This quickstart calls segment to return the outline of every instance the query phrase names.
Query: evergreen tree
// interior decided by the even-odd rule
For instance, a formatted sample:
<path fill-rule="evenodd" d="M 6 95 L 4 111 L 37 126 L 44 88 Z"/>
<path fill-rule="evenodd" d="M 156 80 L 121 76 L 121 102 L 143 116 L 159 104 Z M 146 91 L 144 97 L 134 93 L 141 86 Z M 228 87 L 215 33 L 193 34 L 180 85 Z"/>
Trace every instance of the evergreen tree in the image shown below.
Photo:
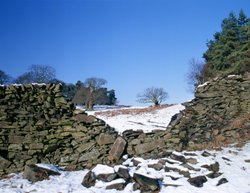
<path fill-rule="evenodd" d="M 250 60 L 249 51 L 250 47 L 249 40 L 249 26 L 250 28 L 249 20 L 242 9 L 239 14 L 238 19 L 232 11 L 228 17 L 222 21 L 221 28 L 221 32 L 216 32 L 214 35 L 214 39 L 209 41 L 207 45 L 208 49 L 203 56 L 205 59 L 206 64 L 204 66 L 204 76 L 209 75 L 202 79 L 207 80 L 216 76 L 224 76 L 230 74 L 242 74 L 249 70 L 249 66 Z"/>

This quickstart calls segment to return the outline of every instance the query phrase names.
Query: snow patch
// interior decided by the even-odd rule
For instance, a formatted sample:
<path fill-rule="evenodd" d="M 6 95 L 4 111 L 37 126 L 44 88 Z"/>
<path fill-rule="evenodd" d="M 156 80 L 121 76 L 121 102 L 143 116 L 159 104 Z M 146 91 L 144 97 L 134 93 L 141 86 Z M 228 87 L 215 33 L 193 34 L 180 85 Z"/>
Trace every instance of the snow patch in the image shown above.
<path fill-rule="evenodd" d="M 97 165 L 97 166 L 92 169 L 92 173 L 93 171 L 95 175 L 104 174 L 111 174 L 115 172 L 114 170 L 115 169 L 111 167 L 106 165 L 98 164 Z"/>
<path fill-rule="evenodd" d="M 179 104 L 160 109 L 153 112 L 147 112 L 135 115 L 125 114 L 115 116 L 111 116 L 97 115 L 97 117 L 103 120 L 109 125 L 114 128 L 120 134 L 126 130 L 143 130 L 143 132 L 148 133 L 146 132 L 151 132 L 154 130 L 165 130 L 169 123 L 170 123 L 172 116 L 173 116 L 178 113 L 185 108 L 183 105 Z M 91 112 L 92 115 L 95 112 Z"/>
<path fill-rule="evenodd" d="M 197 86 L 197 88 L 203 87 L 209 84 L 208 80 L 207 82 L 204 83 Z"/>

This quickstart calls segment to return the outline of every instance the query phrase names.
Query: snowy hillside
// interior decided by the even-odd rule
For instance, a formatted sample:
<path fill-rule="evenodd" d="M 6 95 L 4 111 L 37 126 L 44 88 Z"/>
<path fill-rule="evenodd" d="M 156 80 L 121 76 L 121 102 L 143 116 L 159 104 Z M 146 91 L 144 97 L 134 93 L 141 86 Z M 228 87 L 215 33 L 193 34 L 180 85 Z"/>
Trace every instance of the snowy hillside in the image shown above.
<path fill-rule="evenodd" d="M 173 152 L 161 159 L 143 159 L 138 157 L 130 158 L 123 156 L 123 164 L 112 167 L 102 165 L 98 165 L 91 171 L 96 175 L 114 173 L 120 168 L 127 170 L 131 178 L 135 178 L 135 174 L 140 174 L 159 181 L 160 191 L 162 193 L 209 193 L 213 192 L 222 193 L 250 193 L 250 188 L 250 142 L 241 147 L 228 147 L 218 151 L 213 150 L 185 152 Z M 50 180 L 45 180 L 40 182 L 32 183 L 23 178 L 22 173 L 6 175 L 0 179 L 0 193 L 23 193 L 30 192 L 42 193 L 46 192 L 51 193 L 107 193 L 123 192 L 124 193 L 135 192 L 139 193 L 139 190 L 133 190 L 133 180 L 126 184 L 124 179 L 117 177 L 109 182 L 104 182 L 98 178 L 93 187 L 87 188 L 82 185 L 83 179 L 89 170 L 78 171 L 74 172 L 65 171 L 61 168 L 51 165 L 39 164 L 39 166 L 48 168 L 59 171 L 62 174 L 58 176 L 50 176 Z M 156 129 L 165 129 L 173 115 L 184 108 L 181 104 L 165 108 L 148 110 L 141 108 L 134 109 L 126 108 L 125 111 L 119 111 L 113 112 L 116 110 L 101 112 L 90 112 L 96 113 L 98 117 L 104 120 L 113 127 L 117 129 L 120 133 L 127 129 L 141 129 L 147 132 Z M 108 190 L 105 188 L 117 183 L 124 184 L 125 188 L 120 191 L 113 189 Z M 195 177 L 201 178 L 203 182 L 197 181 Z"/>
<path fill-rule="evenodd" d="M 131 108 L 107 110 L 100 113 L 100 111 L 96 111 L 88 112 L 88 114 L 90 114 L 94 115 L 103 120 L 112 127 L 113 127 L 120 133 L 121 133 L 126 130 L 132 129 L 133 130 L 142 130 L 145 132 L 150 132 L 153 130 L 165 130 L 171 120 L 171 117 L 179 112 L 184 109 L 184 105 L 179 104 L 171 106 L 162 108 L 151 108 L 149 112 L 147 108 L 131 107 Z"/>

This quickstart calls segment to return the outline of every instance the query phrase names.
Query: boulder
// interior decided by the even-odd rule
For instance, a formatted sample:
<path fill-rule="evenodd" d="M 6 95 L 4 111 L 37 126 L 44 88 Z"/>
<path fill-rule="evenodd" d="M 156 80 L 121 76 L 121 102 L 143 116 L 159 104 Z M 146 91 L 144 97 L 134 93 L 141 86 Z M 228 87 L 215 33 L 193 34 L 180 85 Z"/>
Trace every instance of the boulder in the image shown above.
<path fill-rule="evenodd" d="M 187 163 L 193 164 L 197 164 L 198 162 L 196 158 L 188 158 L 186 159 Z"/>
<path fill-rule="evenodd" d="M 156 140 L 155 140 L 151 142 L 140 144 L 136 145 L 135 147 L 135 151 L 137 155 L 143 154 L 151 151 L 156 149 L 156 148 L 164 146 L 165 144 L 163 139 L 158 139 Z"/>
<path fill-rule="evenodd" d="M 209 173 L 208 175 L 205 175 L 209 178 L 213 179 L 218 177 L 222 175 L 222 173 L 218 173 L 213 172 Z"/>
<path fill-rule="evenodd" d="M 203 187 L 203 185 L 206 181 L 207 183 L 207 178 L 204 176 L 196 176 L 198 177 L 190 178 L 189 177 L 188 182 L 192 185 L 196 187 Z"/>
<path fill-rule="evenodd" d="M 114 168 L 106 165 L 101 164 L 97 164 L 92 170 L 92 173 L 93 171 L 97 179 L 105 182 L 110 182 L 116 178 L 117 177 L 117 173 L 116 175 Z"/>
<path fill-rule="evenodd" d="M 215 173 L 217 173 L 219 170 L 219 164 L 220 163 L 216 162 L 210 165 L 202 165 L 201 167 L 205 168 Z"/>
<path fill-rule="evenodd" d="M 115 173 L 101 173 L 103 174 L 98 174 L 96 177 L 97 179 L 105 182 L 110 182 L 116 178 L 117 176 L 117 174 Z"/>
<path fill-rule="evenodd" d="M 0 156 L 0 170 L 3 170 L 7 168 L 11 165 L 11 162 L 8 160 Z"/>
<path fill-rule="evenodd" d="M 26 165 L 25 168 L 23 175 L 24 179 L 26 179 L 34 183 L 34 182 L 41 181 L 49 179 L 49 176 L 52 175 L 60 175 L 60 173 L 49 169 L 40 167 L 34 164 L 30 164 L 32 165 Z"/>
<path fill-rule="evenodd" d="M 212 155 L 208 152 L 206 151 L 205 151 L 202 152 L 204 153 L 200 154 L 205 157 L 208 157 Z"/>
<path fill-rule="evenodd" d="M 137 166 L 142 162 L 138 160 L 133 158 L 132 161 L 132 162 L 134 166 Z"/>
<path fill-rule="evenodd" d="M 171 160 L 172 159 L 183 163 L 186 163 L 187 162 L 185 157 L 181 155 L 177 155 L 173 153 L 170 155 Z"/>
<path fill-rule="evenodd" d="M 159 163 L 155 163 L 157 164 L 151 164 L 147 166 L 150 168 L 152 168 L 158 171 L 161 171 L 159 170 L 163 169 L 163 164 Z"/>
<path fill-rule="evenodd" d="M 225 178 L 221 178 L 218 182 L 216 186 L 219 186 L 228 182 L 229 181 Z"/>
<path fill-rule="evenodd" d="M 140 189 L 140 190 L 145 191 L 151 191 L 151 192 L 160 190 L 160 184 L 158 179 L 149 177 L 141 174 L 135 173 L 134 174 L 133 178 L 135 182 L 139 185 Z"/>
<path fill-rule="evenodd" d="M 84 177 L 82 183 L 83 186 L 88 188 L 95 185 L 96 179 L 96 178 L 93 172 L 91 171 L 89 171 Z"/>
<path fill-rule="evenodd" d="M 125 138 L 119 137 L 115 140 L 115 141 L 109 153 L 108 159 L 111 161 L 119 160 L 121 156 L 122 156 L 124 151 L 127 144 L 127 142 L 123 139 Z"/>
<path fill-rule="evenodd" d="M 127 168 L 119 167 L 118 171 L 116 172 L 118 176 L 122 178 L 127 181 L 130 181 L 131 177 L 130 176 Z"/>
<path fill-rule="evenodd" d="M 110 185 L 109 185 L 105 188 L 107 189 L 111 189 L 120 190 L 121 191 L 122 189 L 123 191 L 126 185 L 126 183 L 115 183 Z"/>
<path fill-rule="evenodd" d="M 111 144 L 115 142 L 115 136 L 113 135 L 101 133 L 99 136 L 97 141 L 98 145 L 102 145 Z"/>
<path fill-rule="evenodd" d="M 89 116 L 86 114 L 78 114 L 74 116 L 74 119 L 79 122 L 81 123 L 85 123 L 90 124 L 95 122 L 98 120 L 93 116 Z"/>

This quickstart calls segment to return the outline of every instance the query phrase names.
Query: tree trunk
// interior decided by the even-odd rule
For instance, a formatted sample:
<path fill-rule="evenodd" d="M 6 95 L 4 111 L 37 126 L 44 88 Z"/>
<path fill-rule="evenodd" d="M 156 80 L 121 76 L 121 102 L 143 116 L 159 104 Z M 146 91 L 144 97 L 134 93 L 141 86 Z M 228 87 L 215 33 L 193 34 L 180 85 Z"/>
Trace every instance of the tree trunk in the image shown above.
<path fill-rule="evenodd" d="M 154 105 L 157 106 L 159 106 L 159 102 L 156 100 L 155 102 L 154 100 Z"/>
<path fill-rule="evenodd" d="M 90 87 L 89 90 L 89 98 L 86 104 L 87 111 L 88 110 L 93 110 L 94 102 L 94 88 Z"/>

